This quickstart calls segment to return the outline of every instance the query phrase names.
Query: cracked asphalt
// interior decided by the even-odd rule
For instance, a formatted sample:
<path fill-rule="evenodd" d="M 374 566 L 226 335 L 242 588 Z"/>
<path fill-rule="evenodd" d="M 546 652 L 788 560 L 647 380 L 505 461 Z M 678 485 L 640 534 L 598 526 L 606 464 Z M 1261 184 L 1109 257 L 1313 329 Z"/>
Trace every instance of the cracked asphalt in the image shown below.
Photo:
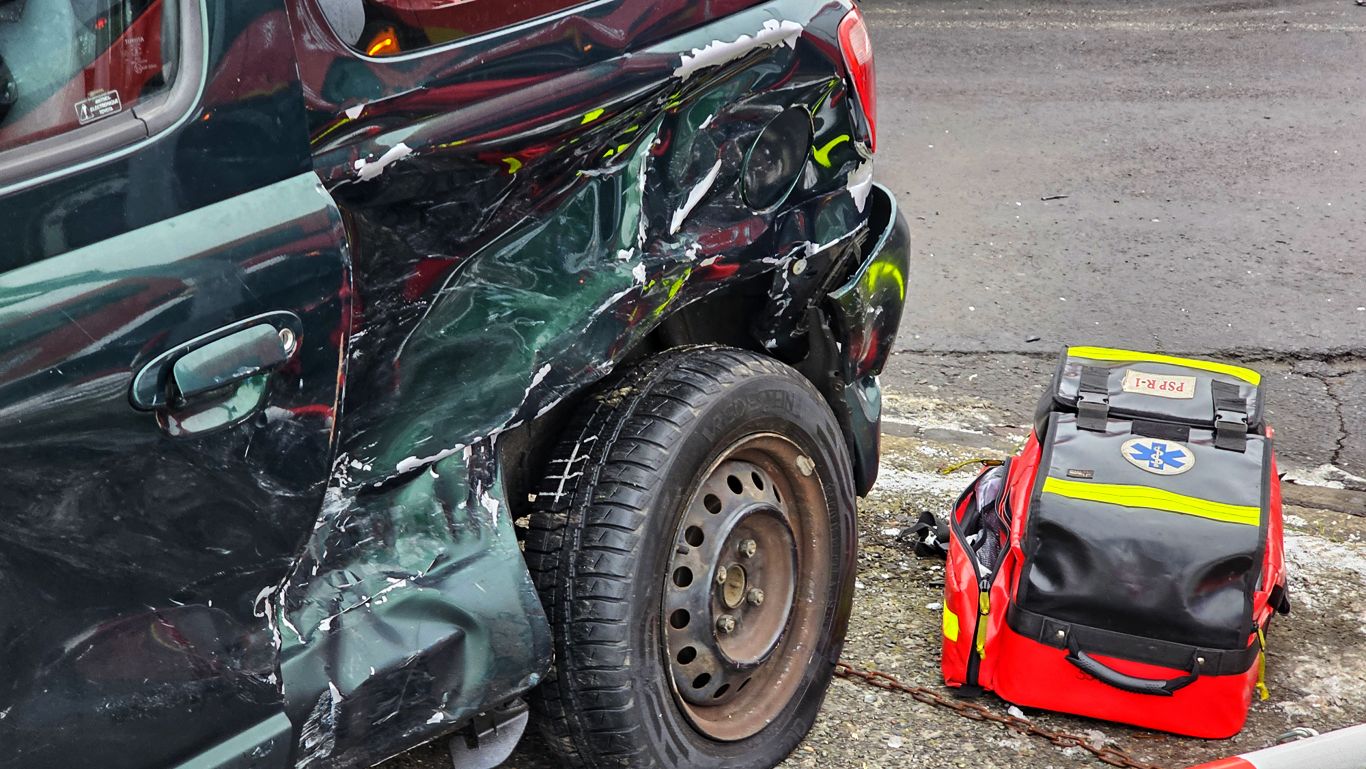
<path fill-rule="evenodd" d="M 1287 477 L 1287 542 L 1296 612 L 1275 628 L 1269 653 L 1270 701 L 1254 705 L 1249 726 L 1233 741 L 1196 741 L 1032 711 L 1026 716 L 1172 768 L 1261 746 L 1294 725 L 1326 730 L 1366 720 L 1366 601 L 1366 354 L 1366 10 L 1347 0 L 924 1 L 865 1 L 879 67 L 879 178 L 897 193 L 914 230 L 914 263 L 902 333 L 886 374 L 885 458 L 879 487 L 860 506 L 860 591 L 845 658 L 929 687 L 937 685 L 942 564 L 915 557 L 903 533 L 921 509 L 942 512 L 968 479 L 934 472 L 955 459 L 1010 453 L 1021 439 L 1062 344 L 1085 343 L 1211 356 L 1249 364 L 1266 374 L 1268 412 Z M 1085 754 L 975 723 L 895 695 L 836 680 L 816 728 L 783 768 L 880 769 L 952 766 L 1052 769 L 1102 766 Z M 384 769 L 433 769 L 450 766 L 441 746 L 431 746 L 393 760 Z M 543 746 L 532 737 L 504 766 L 510 769 L 555 769 Z"/>

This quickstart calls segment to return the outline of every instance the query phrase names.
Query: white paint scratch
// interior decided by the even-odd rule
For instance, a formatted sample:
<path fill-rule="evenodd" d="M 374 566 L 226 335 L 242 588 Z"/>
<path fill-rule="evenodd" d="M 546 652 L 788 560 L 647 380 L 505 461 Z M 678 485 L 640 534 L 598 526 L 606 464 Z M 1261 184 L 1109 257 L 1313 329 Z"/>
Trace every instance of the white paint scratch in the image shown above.
<path fill-rule="evenodd" d="M 823 251 L 836 245 L 841 241 L 851 236 L 854 233 L 848 233 L 837 238 L 825 244 L 819 244 L 809 241 L 805 242 L 802 247 L 803 251 L 807 257 L 811 257 Z"/>
<path fill-rule="evenodd" d="M 871 161 L 865 161 L 847 176 L 847 188 L 852 196 L 858 211 L 862 213 L 865 209 L 867 198 L 871 191 L 873 180 L 873 165 Z"/>
<path fill-rule="evenodd" d="M 372 180 L 382 174 L 387 167 L 411 155 L 414 151 L 405 143 L 401 142 L 387 151 L 377 160 L 372 161 L 365 159 L 358 159 L 353 166 L 357 172 L 359 180 L 364 181 Z"/>
<path fill-rule="evenodd" d="M 484 510 L 489 513 L 491 523 L 496 523 L 500 507 L 498 500 L 493 497 L 486 491 L 481 496 L 480 503 Z"/>
<path fill-rule="evenodd" d="M 722 161 L 718 159 L 703 179 L 692 189 L 683 205 L 672 217 L 669 235 L 676 234 L 681 228 L 683 223 L 714 184 L 720 172 Z"/>
<path fill-rule="evenodd" d="M 397 472 L 406 473 L 449 457 L 465 449 L 464 445 L 457 444 L 456 446 L 426 457 L 410 456 L 400 461 L 396 467 Z"/>
<path fill-rule="evenodd" d="M 591 317 L 595 319 L 600 314 L 616 306 L 621 299 L 636 288 L 632 286 L 621 290 L 609 297 L 603 302 L 591 313 Z M 643 275 L 643 265 L 641 271 Z"/>
<path fill-rule="evenodd" d="M 274 592 L 276 588 L 273 586 L 267 586 L 260 591 L 254 601 L 253 606 L 253 614 L 255 617 L 262 618 L 266 616 L 269 609 L 268 600 Z"/>
<path fill-rule="evenodd" d="M 699 70 L 733 61 L 761 48 L 772 48 L 785 44 L 795 49 L 797 40 L 805 28 L 799 23 L 788 20 L 772 20 L 764 21 L 763 27 L 754 35 L 743 35 L 731 42 L 717 40 L 682 55 L 680 66 L 675 69 L 675 75 L 685 80 Z"/>
<path fill-rule="evenodd" d="M 640 163 L 637 173 L 637 188 L 639 208 L 637 226 L 637 248 L 643 250 L 647 240 L 647 225 L 644 210 L 644 203 L 647 181 L 648 164 L 650 155 L 647 151 L 639 153 Z M 654 141 L 658 143 L 658 136 Z"/>
<path fill-rule="evenodd" d="M 534 374 L 531 382 L 527 389 L 529 392 L 540 384 L 545 378 L 551 370 L 551 364 L 547 363 Z"/>

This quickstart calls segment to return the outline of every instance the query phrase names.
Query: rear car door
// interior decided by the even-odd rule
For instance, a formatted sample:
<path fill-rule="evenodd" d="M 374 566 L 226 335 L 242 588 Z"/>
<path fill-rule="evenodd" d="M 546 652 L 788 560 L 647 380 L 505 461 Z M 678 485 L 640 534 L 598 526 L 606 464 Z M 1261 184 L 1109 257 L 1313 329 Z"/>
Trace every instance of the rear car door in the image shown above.
<path fill-rule="evenodd" d="M 0 0 L 0 476 L 0 767 L 287 766 L 293 731 L 284 713 L 278 658 L 280 633 L 267 606 L 315 522 L 328 476 L 342 380 L 350 277 L 342 216 L 312 172 L 290 23 L 279 0 Z"/>

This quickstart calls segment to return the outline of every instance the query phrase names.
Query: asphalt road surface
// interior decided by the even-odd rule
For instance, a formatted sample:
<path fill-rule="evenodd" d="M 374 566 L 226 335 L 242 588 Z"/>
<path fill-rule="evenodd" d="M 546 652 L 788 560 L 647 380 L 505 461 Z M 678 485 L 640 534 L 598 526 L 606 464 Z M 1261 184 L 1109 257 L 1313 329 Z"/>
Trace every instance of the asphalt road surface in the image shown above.
<path fill-rule="evenodd" d="M 1366 577 L 1366 522 L 1337 510 L 1366 508 L 1366 405 L 1366 10 L 1347 0 L 1220 2 L 993 2 L 865 2 L 877 53 L 880 97 L 878 177 L 897 193 L 914 228 L 914 268 L 901 336 L 885 377 L 888 437 L 880 487 L 860 505 L 860 583 L 846 657 L 929 687 L 938 684 L 938 616 L 943 566 L 914 556 L 899 534 L 921 509 L 943 509 L 964 482 L 933 471 L 954 458 L 1013 451 L 1060 345 L 1071 342 L 1216 356 L 1249 363 L 1267 373 L 1268 403 L 1284 465 L 1305 482 L 1338 489 L 1299 487 L 1288 511 L 1295 613 L 1277 630 L 1268 658 L 1272 700 L 1255 704 L 1249 725 L 1233 743 L 1186 740 L 1030 711 L 1030 717 L 1173 768 L 1259 746 L 1293 725 L 1328 729 L 1366 720 L 1366 618 L 1359 591 Z M 1064 768 L 1101 766 L 1078 748 L 1061 749 L 837 680 L 814 732 L 783 768 L 880 769 L 939 766 Z M 437 769 L 450 763 L 434 745 L 397 759 L 384 769 Z M 504 767 L 508 769 L 553 769 L 544 747 L 531 738 Z"/>
<path fill-rule="evenodd" d="M 1366 372 L 1366 11 L 1349 0 L 1214 2 L 1029 2 L 1025 1 L 865 2 L 880 73 L 878 177 L 898 194 L 915 230 L 913 278 L 896 360 L 885 382 L 893 391 L 914 392 L 920 379 L 954 381 L 963 392 L 1007 405 L 1022 396 L 1017 366 L 996 366 L 993 352 L 1048 357 L 1067 341 L 1241 359 L 1270 371 L 1268 401 L 1286 459 L 1310 469 L 1329 464 L 1366 476 Z"/>

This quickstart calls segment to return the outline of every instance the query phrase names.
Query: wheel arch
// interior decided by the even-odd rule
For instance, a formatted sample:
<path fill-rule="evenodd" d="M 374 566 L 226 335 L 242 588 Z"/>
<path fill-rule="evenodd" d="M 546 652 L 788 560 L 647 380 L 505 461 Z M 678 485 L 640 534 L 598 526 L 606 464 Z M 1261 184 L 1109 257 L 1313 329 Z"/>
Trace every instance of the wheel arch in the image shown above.
<path fill-rule="evenodd" d="M 529 511 L 531 497 L 545 472 L 549 454 L 576 413 L 596 391 L 611 386 L 620 376 L 615 373 L 648 356 L 683 347 L 705 345 L 721 345 L 763 354 L 793 366 L 820 391 L 839 419 L 847 446 L 853 446 L 855 437 L 848 420 L 841 416 L 840 381 L 828 353 L 833 347 L 819 341 L 813 346 L 821 361 L 808 361 L 809 355 L 785 355 L 766 349 L 751 331 L 771 309 L 772 300 L 765 294 L 773 278 L 772 272 L 724 284 L 717 291 L 669 312 L 650 333 L 626 351 L 613 366 L 613 372 L 572 392 L 544 414 L 502 434 L 499 443 L 504 485 L 509 501 L 520 517 Z M 832 335 L 828 313 L 812 308 L 804 325 L 808 333 L 823 338 Z M 814 349 L 811 344 L 794 345 L 803 350 Z M 856 480 L 860 478 L 858 460 L 855 455 Z"/>

